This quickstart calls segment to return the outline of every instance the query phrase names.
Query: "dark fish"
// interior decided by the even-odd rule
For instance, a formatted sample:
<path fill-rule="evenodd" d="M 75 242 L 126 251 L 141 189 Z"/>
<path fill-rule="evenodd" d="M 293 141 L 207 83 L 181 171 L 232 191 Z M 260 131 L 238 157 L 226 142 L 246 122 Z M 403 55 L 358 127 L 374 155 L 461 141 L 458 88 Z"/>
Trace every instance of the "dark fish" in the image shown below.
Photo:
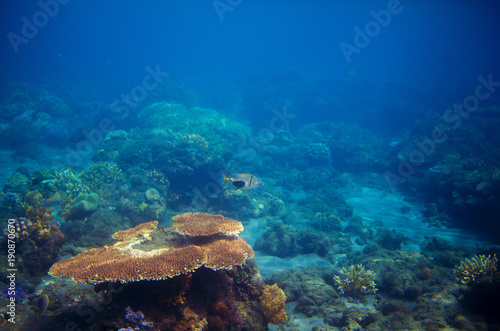
<path fill-rule="evenodd" d="M 48 298 L 47 294 L 44 294 L 39 297 L 38 302 L 39 312 L 39 316 L 43 315 L 46 311 L 48 307 L 49 303 L 49 296 Z"/>

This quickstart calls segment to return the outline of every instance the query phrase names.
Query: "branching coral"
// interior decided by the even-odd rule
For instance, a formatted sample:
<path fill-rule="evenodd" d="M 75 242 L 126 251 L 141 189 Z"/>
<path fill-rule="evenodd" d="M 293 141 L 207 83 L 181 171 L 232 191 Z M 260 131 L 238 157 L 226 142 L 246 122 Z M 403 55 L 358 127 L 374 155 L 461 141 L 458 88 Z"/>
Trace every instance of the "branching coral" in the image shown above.
<path fill-rule="evenodd" d="M 4 187 L 4 191 L 6 191 L 19 192 L 17 193 L 23 192 L 28 188 L 29 184 L 29 178 L 23 174 L 22 174 L 18 172 L 14 172 L 14 173 L 7 177 Z"/>
<path fill-rule="evenodd" d="M 486 279 L 491 278 L 497 269 L 497 264 L 498 260 L 495 253 L 492 258 L 491 255 L 486 256 L 484 255 L 476 255 L 469 259 L 465 259 L 464 261 L 461 261 L 460 265 L 455 267 L 455 273 L 457 277 L 457 281 L 463 284 L 470 284 L 478 280 L 482 280 Z"/>
<path fill-rule="evenodd" d="M 344 267 L 340 270 L 340 276 L 336 275 L 334 276 L 334 280 L 338 286 L 341 293 L 346 294 L 354 295 L 374 293 L 377 291 L 375 282 L 374 281 L 375 277 L 375 273 L 370 270 L 366 270 L 362 264 L 356 265 L 358 266 L 351 265 L 348 269 Z"/>
<path fill-rule="evenodd" d="M 116 180 L 121 178 L 122 174 L 121 170 L 116 163 L 112 162 L 99 162 L 91 164 L 84 170 L 79 174 L 79 178 L 94 192 L 98 190 L 103 184 L 110 183 Z"/>
<path fill-rule="evenodd" d="M 90 191 L 89 187 L 76 175 L 75 175 L 71 169 L 65 169 L 67 170 L 58 171 L 56 174 L 55 179 L 51 181 L 50 186 L 54 192 L 63 191 L 67 192 L 70 199 L 74 199 L 78 195 L 81 193 L 89 193 Z"/>
<path fill-rule="evenodd" d="M 272 286 L 268 285 L 265 286 L 263 293 L 260 297 L 261 304 L 270 323 L 277 325 L 282 323 L 286 321 L 287 317 L 285 310 L 286 296 L 283 290 L 279 288 L 277 284 L 273 284 Z"/>

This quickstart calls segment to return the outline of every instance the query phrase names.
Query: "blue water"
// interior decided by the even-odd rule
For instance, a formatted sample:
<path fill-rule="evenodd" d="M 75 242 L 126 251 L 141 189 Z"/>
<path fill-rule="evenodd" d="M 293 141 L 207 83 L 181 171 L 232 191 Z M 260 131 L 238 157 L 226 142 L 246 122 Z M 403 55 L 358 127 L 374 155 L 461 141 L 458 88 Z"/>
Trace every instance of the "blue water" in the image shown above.
<path fill-rule="evenodd" d="M 500 41 L 500 4 L 496 1 L 460 1 L 392 0 L 350 1 L 152 0 L 148 1 L 8 0 L 0 2 L 0 141 L 1 229 L 9 218 L 27 217 L 28 206 L 53 208 L 49 247 L 57 247 L 40 269 L 26 262 L 28 291 L 47 283 L 41 281 L 52 263 L 108 242 L 112 233 L 155 219 L 169 227 L 172 215 L 188 211 L 220 213 L 243 222 L 246 230 L 240 235 L 253 247 L 261 247 L 255 257 L 266 282 L 281 278 L 284 283 L 296 271 L 325 266 L 334 274 L 340 267 L 363 263 L 376 270 L 382 283 L 379 302 L 355 302 L 380 311 L 385 300 L 402 300 L 418 318 L 417 298 L 396 294 L 386 279 L 389 261 L 418 256 L 437 269 L 432 291 L 459 296 L 453 268 L 466 257 L 500 253 L 499 199 L 500 195 Z M 342 328 L 318 310 L 309 315 L 296 297 L 286 308 L 296 326 L 305 330 L 314 326 Z M 265 182 L 254 190 L 234 190 L 231 184 L 221 185 L 222 172 L 230 177 L 240 173 L 251 173 Z M 100 205 L 90 211 L 71 206 L 78 193 L 98 193 Z M 479 328 L 478 324 L 458 324 L 456 317 L 464 313 L 458 300 L 453 305 L 456 315 L 435 312 L 456 329 Z M 30 201 L 29 192 L 39 191 L 44 201 L 61 189 L 70 195 L 51 205 Z M 432 286 L 418 277 L 425 262 L 405 262 L 405 271 L 412 270 L 416 288 Z M 74 182 L 59 179 L 70 170 L 87 187 L 74 189 Z M 498 319 L 474 311 L 487 326 L 498 327 Z M 271 238 L 283 251 L 274 252 L 271 244 L 262 248 L 262 238 Z M 28 231 L 26 235 L 40 249 L 47 244 Z M 160 198 L 147 200 L 145 191 L 155 189 Z M 89 170 L 96 163 L 109 173 Z M 432 329 L 431 323 L 411 327 Z M 113 172 L 106 167 L 120 168 L 121 175 Z M 37 300 L 27 295 L 33 307 Z M 324 286 L 335 287 L 332 280 Z M 284 329 L 295 327 L 291 321 Z"/>

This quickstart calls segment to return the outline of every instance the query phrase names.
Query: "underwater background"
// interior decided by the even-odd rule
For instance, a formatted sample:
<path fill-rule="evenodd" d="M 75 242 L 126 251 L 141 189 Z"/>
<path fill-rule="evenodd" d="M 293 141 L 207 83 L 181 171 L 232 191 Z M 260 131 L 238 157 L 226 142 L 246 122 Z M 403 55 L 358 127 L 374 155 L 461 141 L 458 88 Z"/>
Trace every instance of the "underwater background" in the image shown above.
<path fill-rule="evenodd" d="M 500 122 L 500 4 L 496 1 L 442 1 L 406 0 L 368 1 L 150 0 L 146 1 L 6 0 L 0 3 L 0 226 L 2 233 L 0 252 L 0 330 L 500 330 L 500 324 Z"/>

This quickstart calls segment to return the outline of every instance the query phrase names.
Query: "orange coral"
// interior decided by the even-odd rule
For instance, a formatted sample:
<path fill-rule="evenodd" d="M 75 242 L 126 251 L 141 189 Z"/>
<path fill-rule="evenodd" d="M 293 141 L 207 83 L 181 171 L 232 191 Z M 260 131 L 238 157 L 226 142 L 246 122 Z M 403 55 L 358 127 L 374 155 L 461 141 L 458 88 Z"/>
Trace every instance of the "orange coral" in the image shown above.
<path fill-rule="evenodd" d="M 160 248 L 152 242 L 152 232 L 157 230 L 157 221 L 141 224 L 131 229 L 117 232 L 112 236 L 119 241 L 113 245 L 91 249 L 72 258 L 58 262 L 51 267 L 49 274 L 58 277 L 70 278 L 76 281 L 94 284 L 106 282 L 119 282 L 123 283 L 144 280 L 161 280 L 192 272 L 203 265 L 215 270 L 221 269 L 243 264 L 246 259 L 254 256 L 253 250 L 241 237 L 216 237 L 193 244 L 179 247 L 179 242 L 185 242 L 180 235 L 174 232 L 165 230 L 169 235 L 168 240 L 159 240 Z"/>
<path fill-rule="evenodd" d="M 254 253 L 250 246 L 240 237 L 233 237 L 229 238 L 223 238 L 201 246 L 201 247 L 205 249 L 207 256 L 206 266 L 214 270 L 231 268 L 234 265 L 242 265 L 247 258 L 253 258 Z"/>
<path fill-rule="evenodd" d="M 208 236 L 216 234 L 233 235 L 237 234 L 243 230 L 243 225 L 239 222 L 234 220 L 228 219 L 221 215 L 214 215 L 203 213 L 185 213 L 174 217 L 173 216 L 174 226 L 179 233 L 190 236 Z"/>
<path fill-rule="evenodd" d="M 272 286 L 268 285 L 265 286 L 263 293 L 260 297 L 261 304 L 270 323 L 277 325 L 282 323 L 286 321 L 287 317 L 285 310 L 286 296 L 283 290 L 279 288 L 277 284 L 273 284 Z"/>
<path fill-rule="evenodd" d="M 205 258 L 205 253 L 202 248 L 192 245 L 187 247 L 170 249 L 166 248 L 149 251 L 143 251 L 133 248 L 125 242 L 118 243 L 100 248 L 95 248 L 84 252 L 72 258 L 58 262 L 51 267 L 49 274 L 58 277 L 70 278 L 78 282 L 84 282 L 92 284 L 107 282 L 131 282 L 143 280 L 162 280 L 193 271 L 203 265 Z"/>

